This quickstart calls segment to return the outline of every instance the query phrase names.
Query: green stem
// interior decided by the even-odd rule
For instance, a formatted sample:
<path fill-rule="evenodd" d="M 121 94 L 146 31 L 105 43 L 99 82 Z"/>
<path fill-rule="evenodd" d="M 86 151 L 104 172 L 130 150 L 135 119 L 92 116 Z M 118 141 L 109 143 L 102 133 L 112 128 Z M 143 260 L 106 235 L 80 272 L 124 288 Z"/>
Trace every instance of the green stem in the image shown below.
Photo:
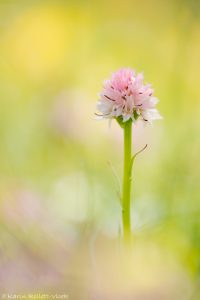
<path fill-rule="evenodd" d="M 123 127 L 124 131 L 124 167 L 123 178 L 122 199 L 122 212 L 123 230 L 124 240 L 128 242 L 129 241 L 131 240 L 131 188 L 131 168 L 132 148 L 132 120 L 128 120 L 130 121 L 125 122 Z"/>

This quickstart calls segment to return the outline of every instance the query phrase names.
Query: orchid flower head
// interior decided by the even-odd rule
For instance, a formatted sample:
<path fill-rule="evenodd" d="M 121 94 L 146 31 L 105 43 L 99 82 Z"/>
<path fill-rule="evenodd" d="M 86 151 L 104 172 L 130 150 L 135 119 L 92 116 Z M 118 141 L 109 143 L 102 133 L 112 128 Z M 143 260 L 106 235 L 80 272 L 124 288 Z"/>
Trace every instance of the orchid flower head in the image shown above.
<path fill-rule="evenodd" d="M 122 123 L 127 121 L 131 119 L 134 123 L 138 120 L 142 120 L 146 122 L 152 123 L 153 120 L 162 118 L 156 108 L 156 104 L 158 103 L 158 99 L 153 96 L 154 91 L 150 84 L 144 84 L 144 80 L 142 72 L 137 74 L 134 70 L 129 68 L 123 68 L 113 73 L 111 79 L 105 80 L 103 86 L 103 88 L 99 96 L 100 97 L 97 103 L 97 110 L 100 112 L 96 114 L 98 119 L 117 119 L 118 122 Z"/>

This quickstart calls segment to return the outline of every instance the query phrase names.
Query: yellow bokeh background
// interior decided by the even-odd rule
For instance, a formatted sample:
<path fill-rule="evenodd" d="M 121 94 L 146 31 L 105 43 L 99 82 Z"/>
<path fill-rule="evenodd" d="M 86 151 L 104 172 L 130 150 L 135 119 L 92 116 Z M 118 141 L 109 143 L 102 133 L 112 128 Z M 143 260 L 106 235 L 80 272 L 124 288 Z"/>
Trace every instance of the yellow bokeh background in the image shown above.
<path fill-rule="evenodd" d="M 27 293 L 67 293 L 70 299 L 144 299 L 199 300 L 200 250 L 200 194 L 199 190 L 200 172 L 199 154 L 200 144 L 199 134 L 200 94 L 199 89 L 200 67 L 200 2 L 194 0 L 88 1 L 79 0 L 69 1 L 31 1 L 0 0 L 0 201 L 0 293 Z M 160 101 L 158 107 L 163 119 L 150 127 L 139 123 L 133 127 L 133 147 L 135 152 L 148 143 L 148 148 L 136 159 L 133 174 L 132 211 L 132 224 L 134 247 L 132 255 L 121 253 L 119 237 L 121 229 L 120 185 L 122 174 L 123 140 L 122 131 L 114 121 L 109 129 L 107 122 L 96 121 L 94 117 L 95 107 L 103 80 L 110 77 L 111 73 L 122 67 L 130 67 L 139 72 L 143 71 L 146 82 L 151 82 Z M 112 279 L 114 267 L 116 272 Z"/>

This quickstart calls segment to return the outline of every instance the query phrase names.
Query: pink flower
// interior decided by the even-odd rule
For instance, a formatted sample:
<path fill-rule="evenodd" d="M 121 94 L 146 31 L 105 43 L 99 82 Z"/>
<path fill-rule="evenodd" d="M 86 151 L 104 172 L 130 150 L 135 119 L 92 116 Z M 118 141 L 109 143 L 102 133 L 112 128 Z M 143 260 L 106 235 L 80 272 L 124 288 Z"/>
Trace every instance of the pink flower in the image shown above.
<path fill-rule="evenodd" d="M 155 106 L 159 100 L 153 96 L 153 90 L 150 84 L 144 84 L 143 79 L 143 74 L 137 74 L 132 70 L 128 68 L 123 68 L 113 74 L 111 79 L 105 81 L 104 83 L 102 92 L 100 94 L 100 98 L 97 104 L 97 110 L 102 114 L 96 114 L 98 119 L 102 119 L 106 118 L 111 119 L 116 118 L 120 121 L 126 122 L 131 118 L 135 122 L 139 119 L 144 120 L 142 121 L 150 122 L 155 119 L 160 119 L 162 118 L 159 113 Z"/>

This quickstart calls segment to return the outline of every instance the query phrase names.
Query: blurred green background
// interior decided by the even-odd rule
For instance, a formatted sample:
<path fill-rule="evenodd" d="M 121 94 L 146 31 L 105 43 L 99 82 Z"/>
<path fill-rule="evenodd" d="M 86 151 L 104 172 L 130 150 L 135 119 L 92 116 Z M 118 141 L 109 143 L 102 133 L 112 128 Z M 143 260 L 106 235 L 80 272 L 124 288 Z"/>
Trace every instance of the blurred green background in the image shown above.
<path fill-rule="evenodd" d="M 112 290 L 107 293 L 105 288 L 96 288 L 89 275 L 96 261 L 95 244 L 106 262 L 113 244 L 116 250 L 120 228 L 120 219 L 119 182 L 122 174 L 123 138 L 121 129 L 114 121 L 110 129 L 107 123 L 94 120 L 95 105 L 104 79 L 109 78 L 112 72 L 122 67 L 130 67 L 139 72 L 143 71 L 146 81 L 152 83 L 160 102 L 158 108 L 164 119 L 154 123 L 153 127 L 146 127 L 141 124 L 135 126 L 133 131 L 134 151 L 140 150 L 147 142 L 149 148 L 137 158 L 134 166 L 133 181 L 133 231 L 137 264 L 135 281 L 142 277 L 143 286 L 139 284 L 129 292 L 131 299 L 200 299 L 200 191 L 200 157 L 200 94 L 199 90 L 200 68 L 200 2 L 196 0 L 86 1 L 28 1 L 0 0 L 0 221 L 0 290 L 14 293 L 28 291 L 64 291 L 69 294 L 69 299 L 90 299 L 94 293 L 98 299 L 125 299 L 123 293 L 115 297 Z M 100 271 L 95 271 L 97 278 Z"/>

